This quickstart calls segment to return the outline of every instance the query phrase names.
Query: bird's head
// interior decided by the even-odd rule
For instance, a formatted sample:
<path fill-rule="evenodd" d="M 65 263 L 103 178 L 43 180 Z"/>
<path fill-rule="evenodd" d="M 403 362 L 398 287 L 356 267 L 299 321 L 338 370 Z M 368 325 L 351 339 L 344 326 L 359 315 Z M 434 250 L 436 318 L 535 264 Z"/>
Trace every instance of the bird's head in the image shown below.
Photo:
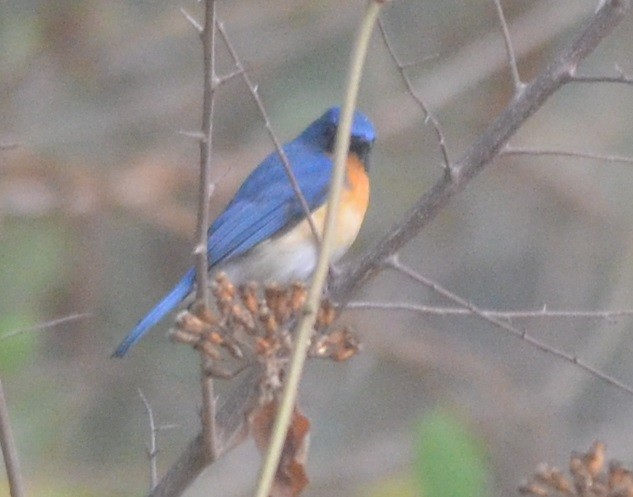
<path fill-rule="evenodd" d="M 336 106 L 329 109 L 320 117 L 316 120 L 302 133 L 301 138 L 331 154 L 334 151 L 335 141 L 341 114 L 340 108 Z M 376 136 L 375 129 L 369 118 L 357 111 L 354 113 L 351 131 L 349 151 L 357 155 L 363 164 L 367 165 L 367 160 Z"/>

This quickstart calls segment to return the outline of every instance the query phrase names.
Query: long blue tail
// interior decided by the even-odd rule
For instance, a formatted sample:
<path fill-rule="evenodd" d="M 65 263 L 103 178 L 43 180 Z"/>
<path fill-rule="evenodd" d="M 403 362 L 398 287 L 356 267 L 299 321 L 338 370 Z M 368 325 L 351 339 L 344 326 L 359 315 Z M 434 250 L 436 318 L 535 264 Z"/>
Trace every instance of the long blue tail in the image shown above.
<path fill-rule="evenodd" d="M 191 268 L 183 277 L 179 282 L 146 316 L 142 318 L 131 332 L 124 339 L 113 353 L 111 357 L 123 357 L 131 347 L 135 344 L 154 326 L 167 314 L 177 307 L 193 289 L 196 273 L 195 268 Z"/>

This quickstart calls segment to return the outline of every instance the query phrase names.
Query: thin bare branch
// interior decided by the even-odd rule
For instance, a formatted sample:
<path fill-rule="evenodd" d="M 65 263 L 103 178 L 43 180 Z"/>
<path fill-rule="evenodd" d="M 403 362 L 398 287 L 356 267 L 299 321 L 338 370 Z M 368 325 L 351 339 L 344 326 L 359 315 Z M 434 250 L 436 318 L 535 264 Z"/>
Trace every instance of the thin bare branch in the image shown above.
<path fill-rule="evenodd" d="M 513 46 L 508 26 L 503 9 L 501 4 L 501 0 L 493 0 L 497 13 L 500 25 L 502 30 L 508 63 L 514 87 L 515 94 L 519 94 L 524 88 L 525 84 L 521 81 L 517 63 L 516 55 Z"/>
<path fill-rule="evenodd" d="M 524 341 L 530 345 L 543 352 L 554 356 L 578 367 L 601 381 L 633 396 L 633 387 L 585 363 L 576 356 L 549 345 L 528 334 L 525 330 L 516 327 L 506 320 L 488 315 L 470 302 L 451 292 L 435 282 L 425 277 L 399 261 L 397 257 L 393 256 L 385 263 L 386 267 L 390 267 L 457 305 L 469 310 L 473 314 L 498 329 L 506 332 Z"/>
<path fill-rule="evenodd" d="M 633 77 L 626 75 L 620 67 L 616 64 L 615 69 L 617 76 L 582 76 L 574 75 L 572 78 L 572 82 L 581 83 L 613 83 L 620 84 L 633 85 Z"/>
<path fill-rule="evenodd" d="M 218 77 L 217 82 L 218 86 L 227 82 L 231 80 L 236 77 L 241 76 L 244 74 L 245 70 L 244 68 L 238 68 L 224 75 Z"/>
<path fill-rule="evenodd" d="M 0 379 L 0 443 L 8 479 L 10 494 L 11 497 L 26 497 L 25 489 L 19 462 L 17 450 L 11 427 L 7 405 L 1 381 Z"/>
<path fill-rule="evenodd" d="M 320 236 L 311 214 L 310 209 L 298 183 L 286 154 L 281 144 L 273 130 L 270 120 L 257 90 L 257 86 L 252 81 L 245 69 L 238 55 L 236 50 L 230 40 L 222 23 L 218 21 L 217 26 L 220 34 L 232 59 L 237 71 L 241 76 L 249 91 L 257 107 L 265 126 L 269 136 L 281 160 L 292 187 L 300 203 L 308 221 L 316 243 L 320 245 Z"/>
<path fill-rule="evenodd" d="M 207 242 L 207 231 L 210 223 L 209 216 L 209 208 L 212 191 L 211 179 L 213 132 L 213 116 L 217 78 L 215 66 L 216 36 L 216 25 L 215 0 L 205 0 L 204 28 L 200 34 L 203 50 L 203 63 L 204 71 L 203 94 L 203 108 L 201 132 L 205 139 L 200 141 L 200 178 L 197 221 L 196 246 L 194 252 L 196 256 L 196 300 L 208 306 L 208 276 L 209 262 Z M 205 373 L 208 367 L 210 359 L 205 355 L 201 353 L 202 421 L 202 430 L 207 461 L 211 462 L 217 458 L 215 424 L 215 405 L 213 379 Z"/>
<path fill-rule="evenodd" d="M 400 67 L 403 69 L 408 69 L 419 66 L 428 62 L 435 59 L 439 58 L 439 53 L 435 53 L 421 58 L 420 60 L 416 60 L 408 62 L 401 62 Z"/>
<path fill-rule="evenodd" d="M 452 197 L 463 190 L 499 152 L 520 126 L 540 108 L 553 93 L 571 80 L 574 70 L 620 22 L 629 8 L 628 0 L 610 0 L 605 2 L 573 40 L 561 50 L 550 64 L 533 81 L 526 85 L 522 93 L 512 100 L 501 113 L 469 148 L 463 157 L 453 164 L 451 168 L 456 173 L 450 176 L 445 175 L 413 205 L 393 229 L 355 263 L 342 270 L 331 283 L 330 292 L 334 299 L 342 303 L 346 302 L 360 285 L 379 272 L 382 262 L 395 253 L 432 221 Z"/>
<path fill-rule="evenodd" d="M 180 12 L 191 25 L 199 34 L 203 33 L 204 29 L 200 24 L 188 11 L 183 8 L 180 8 Z"/>
<path fill-rule="evenodd" d="M 151 492 L 158 483 L 157 466 L 157 456 L 158 452 L 157 443 L 157 434 L 158 430 L 156 426 L 152 408 L 147 399 L 139 387 L 138 393 L 143 403 L 146 413 L 147 412 L 150 431 L 150 442 L 147 448 L 147 453 L 150 465 L 150 490 Z"/>
<path fill-rule="evenodd" d="M 543 149 L 516 147 L 507 145 L 499 152 L 499 156 L 506 155 L 510 156 L 515 155 L 542 156 L 553 156 L 579 158 L 596 160 L 614 163 L 620 163 L 633 164 L 633 158 L 629 157 L 610 155 L 605 155 L 588 152 L 576 151 L 557 149 Z"/>
<path fill-rule="evenodd" d="M 456 174 L 443 176 L 430 191 L 421 196 L 417 203 L 406 213 L 401 222 L 358 261 L 339 273 L 332 281 L 330 292 L 334 299 L 345 304 L 360 285 L 383 268 L 385 260 L 395 253 L 433 219 L 455 194 L 459 193 L 499 152 L 507 141 L 524 122 L 539 109 L 552 94 L 571 79 L 576 67 L 613 29 L 620 22 L 629 6 L 627 0 L 609 0 L 593 15 L 587 24 L 571 42 L 559 52 L 550 65 L 532 82 L 526 85 L 523 92 L 509 103 L 506 108 L 457 162 L 453 164 Z M 220 452 L 224 452 L 233 446 L 244 431 L 244 415 L 258 396 L 252 378 L 245 378 L 218 409 L 217 422 Z M 201 434 L 190 442 L 189 446 L 152 493 L 152 497 L 178 496 L 202 470 L 206 465 Z M 238 70 L 244 70 L 220 23 L 218 29 L 232 55 Z M 245 72 L 243 77 L 261 113 L 263 109 L 255 87 Z M 273 134 L 273 142 L 282 157 L 283 151 Z M 561 352 L 562 356 L 570 362 L 578 361 L 573 357 Z M 268 120 L 264 115 L 268 133 L 272 133 Z M 590 371 L 589 366 L 580 366 Z"/>
<path fill-rule="evenodd" d="M 232 448 L 243 440 L 246 434 L 245 418 L 255 404 L 260 393 L 255 386 L 263 371 L 256 366 L 241 374 L 245 375 L 233 389 L 230 396 L 226 398 L 217 409 L 216 418 L 218 456 Z M 207 465 L 205 450 L 202 433 L 192 439 L 187 447 L 154 489 L 148 497 L 176 497 L 181 495 L 184 491 L 199 475 Z"/>
<path fill-rule="evenodd" d="M 203 142 L 206 140 L 206 137 L 202 132 L 198 131 L 192 131 L 180 130 L 178 133 L 183 136 L 184 136 Z"/>
<path fill-rule="evenodd" d="M 519 319 L 546 318 L 586 319 L 605 320 L 613 323 L 618 317 L 633 316 L 633 309 L 626 310 L 600 311 L 558 310 L 550 310 L 545 305 L 542 309 L 531 311 L 501 311 L 480 309 L 480 313 L 488 317 L 508 320 Z M 398 302 L 372 302 L 356 301 L 347 304 L 346 309 L 366 310 L 409 311 L 425 315 L 446 316 L 469 316 L 473 314 L 468 308 L 458 307 L 444 307 Z"/>
<path fill-rule="evenodd" d="M 575 76 L 571 78 L 571 82 L 578 83 L 617 83 L 629 85 L 633 85 L 633 78 L 627 77 L 621 76 L 623 77 L 614 76 L 616 77 L 600 76 Z"/>
<path fill-rule="evenodd" d="M 414 88 L 412 83 L 406 72 L 407 68 L 412 67 L 412 65 L 403 63 L 396 54 L 395 49 L 388 35 L 381 19 L 378 19 L 378 27 L 385 46 L 391 58 L 396 66 L 407 91 L 422 111 L 426 124 L 430 123 L 436 135 L 443 162 L 443 166 L 446 171 L 450 171 L 450 161 L 444 136 L 439 122 L 435 115 L 429 111 L 428 107 L 422 98 L 418 94 Z"/>
<path fill-rule="evenodd" d="M 86 318 L 92 317 L 92 313 L 77 313 L 44 322 L 31 327 L 15 330 L 0 336 L 0 341 L 2 341 L 20 334 L 47 330 L 63 324 L 80 320 Z"/>

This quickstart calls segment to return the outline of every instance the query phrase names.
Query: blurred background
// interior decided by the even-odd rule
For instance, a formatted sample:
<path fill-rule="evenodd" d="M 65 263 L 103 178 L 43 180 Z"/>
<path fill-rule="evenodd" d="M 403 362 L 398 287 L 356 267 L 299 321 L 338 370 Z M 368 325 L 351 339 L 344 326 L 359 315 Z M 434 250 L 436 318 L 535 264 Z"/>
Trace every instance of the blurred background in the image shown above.
<path fill-rule="evenodd" d="M 147 489 L 148 422 L 137 391 L 140 387 L 153 406 L 158 423 L 178 426 L 160 434 L 159 469 L 165 471 L 199 428 L 198 356 L 188 348 L 168 342 L 166 321 L 123 360 L 108 359 L 116 343 L 192 263 L 198 167 L 198 143 L 179 132 L 198 130 L 201 113 L 201 50 L 197 35 L 178 10 L 182 8 L 201 19 L 197 1 L 6 0 L 0 6 L 0 145 L 19 145 L 0 151 L 0 335 L 75 313 L 89 313 L 89 317 L 42 331 L 25 333 L 0 341 L 0 368 L 26 479 L 32 495 L 142 495 Z M 585 450 L 595 438 L 606 442 L 610 455 L 631 464 L 633 397 L 474 318 L 425 316 L 402 311 L 356 310 L 341 318 L 362 336 L 363 354 L 346 363 L 310 363 L 301 389 L 301 406 L 312 422 L 308 496 L 515 495 L 518 482 L 544 459 L 564 467 L 572 449 Z M 485 169 L 401 255 L 403 261 L 481 308 L 499 310 L 604 310 L 633 308 L 632 166 L 578 158 L 504 157 Z M 456 160 L 511 99 L 512 87 L 494 4 L 489 0 L 396 0 L 383 11 L 383 20 L 400 59 L 415 64 L 407 73 L 442 125 L 451 159 Z M 286 142 L 329 106 L 341 101 L 348 54 L 364 1 L 219 1 L 218 14 L 258 89 L 278 137 Z M 362 85 L 359 107 L 373 119 L 379 135 L 372 162 L 372 203 L 362 231 L 347 261 L 368 249 L 442 173 L 437 139 L 401 82 L 400 76 L 376 31 Z M 515 136 L 512 145 L 633 156 L 633 94 L 625 85 L 569 85 L 553 97 Z M 238 77 L 219 89 L 214 132 L 214 215 L 220 211 L 245 176 L 273 147 L 243 83 Z M 523 319 L 514 322 L 540 339 L 575 354 L 597 368 L 633 385 L 632 319 Z M 596 0 L 504 1 L 524 81 L 534 76 L 595 10 Z M 260 459 L 249 441 L 207 470 L 186 495 L 251 495 Z M 629 17 L 580 68 L 583 74 L 633 73 L 633 20 Z M 446 305 L 444 300 L 394 273 L 384 273 L 360 291 L 356 300 Z M 219 55 L 220 75 L 234 70 L 224 50 Z M 468 492 L 448 486 L 465 475 Z"/>

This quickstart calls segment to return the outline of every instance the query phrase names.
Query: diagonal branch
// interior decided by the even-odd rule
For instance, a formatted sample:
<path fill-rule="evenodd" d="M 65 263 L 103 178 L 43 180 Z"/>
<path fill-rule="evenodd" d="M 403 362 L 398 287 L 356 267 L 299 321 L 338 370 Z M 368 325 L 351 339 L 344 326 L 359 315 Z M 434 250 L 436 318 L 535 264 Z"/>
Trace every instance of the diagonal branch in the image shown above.
<path fill-rule="evenodd" d="M 450 175 L 446 174 L 410 208 L 401 221 L 358 261 L 344 269 L 331 284 L 330 291 L 336 301 L 343 303 L 349 300 L 356 289 L 379 271 L 383 262 L 419 233 L 440 211 L 454 195 L 458 193 L 497 156 L 502 148 L 522 124 L 540 108 L 552 94 L 573 78 L 578 65 L 620 23 L 629 7 L 629 0 L 611 0 L 605 2 L 580 32 L 554 59 L 542 73 L 524 87 L 523 92 L 510 102 L 503 111 L 468 150 L 463 157 L 453 164 Z"/>
<path fill-rule="evenodd" d="M 573 80 L 577 66 L 615 27 L 622 19 L 629 7 L 629 0 L 611 0 L 605 2 L 591 18 L 577 37 L 562 50 L 549 66 L 516 97 L 459 160 L 451 165 L 450 170 L 408 211 L 400 222 L 357 262 L 338 274 L 331 284 L 330 291 L 335 301 L 345 304 L 359 286 L 385 267 L 385 261 L 415 236 L 430 222 L 455 194 L 459 193 L 497 155 L 508 140 L 525 121 L 539 109 L 552 94 L 565 84 Z M 244 414 L 256 399 L 253 378 L 245 378 L 231 393 L 217 413 L 218 441 L 222 452 L 230 449 L 244 429 Z M 202 436 L 198 435 L 190 444 L 152 493 L 152 497 L 178 496 L 206 466 Z M 251 83 L 249 87 L 252 96 L 261 104 L 255 88 Z M 238 71 L 244 71 L 233 51 L 233 57 Z M 221 36 L 226 36 L 220 23 L 217 28 Z M 277 140 L 273 138 L 276 147 L 282 152 Z M 577 359 L 569 357 L 572 362 Z"/>
<path fill-rule="evenodd" d="M 468 310 L 475 316 L 492 325 L 496 328 L 524 341 L 540 351 L 554 356 L 578 367 L 596 378 L 633 396 L 633 387 L 591 366 L 577 357 L 562 350 L 549 345 L 528 334 L 525 330 L 517 328 L 504 319 L 488 315 L 483 311 L 470 302 L 444 288 L 437 283 L 425 277 L 397 260 L 397 257 L 392 257 L 386 265 L 394 269 L 424 286 L 453 303 Z"/>
<path fill-rule="evenodd" d="M 302 209 L 305 214 L 317 245 L 320 243 L 320 237 L 308 205 L 295 176 L 288 158 L 279 140 L 273 130 L 270 120 L 257 90 L 257 86 L 252 81 L 245 69 L 238 55 L 236 50 L 230 40 L 222 23 L 218 22 L 217 27 L 236 68 L 235 72 L 241 76 L 248 89 L 250 94 L 254 101 L 263 120 L 270 139 L 272 141 L 277 153 L 281 160 L 295 194 L 301 205 Z"/>
<path fill-rule="evenodd" d="M 386 31 L 384 24 L 381 19 L 378 19 L 378 28 L 386 48 L 390 56 L 397 68 L 407 91 L 421 109 L 425 119 L 425 123 L 430 123 L 435 133 L 439 146 L 443 161 L 443 166 L 447 171 L 450 167 L 450 161 L 447 149 L 445 138 L 438 119 L 429 109 L 425 102 L 416 91 L 411 80 L 407 74 L 407 69 L 413 65 L 403 63 L 397 55 L 391 40 Z"/>

